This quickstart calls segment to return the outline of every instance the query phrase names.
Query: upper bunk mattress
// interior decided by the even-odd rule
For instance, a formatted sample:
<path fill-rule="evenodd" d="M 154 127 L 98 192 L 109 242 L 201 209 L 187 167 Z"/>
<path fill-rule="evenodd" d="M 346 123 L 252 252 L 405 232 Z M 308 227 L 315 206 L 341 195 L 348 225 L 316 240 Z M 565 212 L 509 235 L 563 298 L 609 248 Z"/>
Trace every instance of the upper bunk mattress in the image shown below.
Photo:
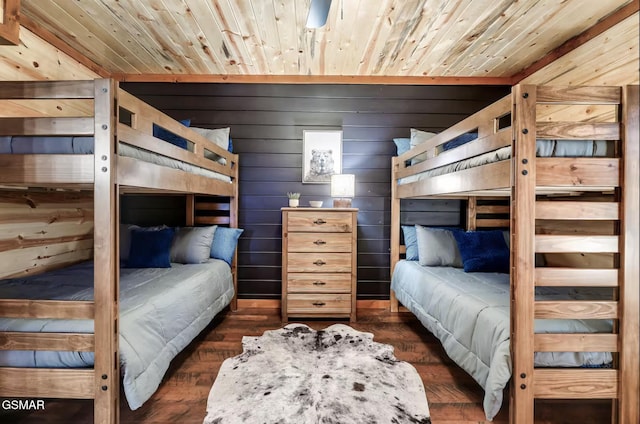
<path fill-rule="evenodd" d="M 536 140 L 536 157 L 607 157 L 611 155 L 609 142 L 601 140 Z M 403 178 L 398 181 L 399 184 L 406 184 L 441 175 L 485 165 L 496 162 L 506 160 L 511 158 L 512 146 L 506 146 L 497 150 L 489 152 L 457 162 Z"/>
<path fill-rule="evenodd" d="M 4 136 L 0 138 L 0 154 L 94 154 L 94 142 L 93 137 L 55 137 L 41 136 L 37 137 Z M 120 155 L 129 157 L 154 164 L 184 171 L 189 173 L 223 181 L 230 182 L 230 177 L 222 174 L 153 152 L 121 142 L 118 145 L 118 151 Z"/>
<path fill-rule="evenodd" d="M 229 267 L 224 261 L 213 259 L 206 263 L 185 265 L 173 263 L 171 268 L 121 269 L 120 282 L 119 340 L 120 360 L 123 373 L 123 388 L 131 410 L 139 408 L 157 389 L 172 359 L 190 343 L 232 299 L 234 292 L 232 275 Z M 93 262 L 86 262 L 74 266 L 35 276 L 0 281 L 0 298 L 18 299 L 93 300 Z M 0 366 L 57 368 L 62 367 L 92 367 L 94 362 L 94 352 L 12 351 L 0 351 Z M 93 320 L 20 319 L 0 318 L 0 331 L 76 332 L 89 333 L 94 332 Z"/>
<path fill-rule="evenodd" d="M 449 267 L 422 267 L 417 261 L 403 261 L 397 262 L 392 279 L 391 286 L 400 302 L 420 319 L 423 325 L 438 338 L 449 356 L 481 385 L 485 391 L 484 408 L 487 419 L 491 420 L 501 408 L 504 389 L 511 376 L 509 275 L 494 273 L 465 273 L 462 269 Z M 534 360 L 536 367 L 596 367 L 608 365 L 613 360 L 609 352 L 536 352 Z M 611 322 L 599 320 L 535 320 L 535 332 L 543 333 L 612 333 Z M 537 290 L 536 300 L 566 299 L 567 296 L 584 299 L 596 294 L 602 299 L 602 292 L 599 288 L 578 291 L 540 286 Z"/>

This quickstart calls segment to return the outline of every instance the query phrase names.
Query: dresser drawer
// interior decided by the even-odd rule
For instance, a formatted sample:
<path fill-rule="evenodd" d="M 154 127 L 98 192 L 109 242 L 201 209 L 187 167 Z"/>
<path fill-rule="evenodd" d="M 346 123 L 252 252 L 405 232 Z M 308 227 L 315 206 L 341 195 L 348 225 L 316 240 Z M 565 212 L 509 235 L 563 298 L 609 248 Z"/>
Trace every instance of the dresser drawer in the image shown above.
<path fill-rule="evenodd" d="M 350 233 L 290 233 L 288 236 L 288 252 L 351 252 L 352 248 L 352 237 Z"/>
<path fill-rule="evenodd" d="M 289 293 L 351 293 L 351 273 L 337 274 L 307 273 L 289 273 L 287 279 L 287 289 Z"/>
<path fill-rule="evenodd" d="M 342 232 L 349 233 L 353 230 L 352 226 L 353 215 L 349 212 L 326 212 L 292 211 L 288 213 L 287 228 L 289 232 Z"/>
<path fill-rule="evenodd" d="M 307 272 L 330 273 L 351 273 L 352 253 L 330 253 L 288 253 L 287 272 Z"/>
<path fill-rule="evenodd" d="M 287 312 L 292 315 L 319 314 L 351 314 L 351 294 L 289 294 L 287 304 Z"/>

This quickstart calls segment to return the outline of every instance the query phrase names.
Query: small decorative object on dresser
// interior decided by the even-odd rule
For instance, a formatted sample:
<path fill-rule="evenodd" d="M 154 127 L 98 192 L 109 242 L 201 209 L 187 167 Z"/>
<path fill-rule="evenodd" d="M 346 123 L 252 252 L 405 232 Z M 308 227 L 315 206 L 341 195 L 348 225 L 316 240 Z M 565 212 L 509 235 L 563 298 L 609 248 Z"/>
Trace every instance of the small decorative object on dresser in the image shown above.
<path fill-rule="evenodd" d="M 294 192 L 289 192 L 288 191 L 287 196 L 289 200 L 289 206 L 292 207 L 298 207 L 299 205 L 299 203 L 300 193 Z"/>
<path fill-rule="evenodd" d="M 352 322 L 356 320 L 357 209 L 353 208 L 295 208 L 282 208 L 283 217 L 282 262 L 282 319 L 286 322 L 289 316 L 302 317 L 334 317 L 349 318 Z"/>

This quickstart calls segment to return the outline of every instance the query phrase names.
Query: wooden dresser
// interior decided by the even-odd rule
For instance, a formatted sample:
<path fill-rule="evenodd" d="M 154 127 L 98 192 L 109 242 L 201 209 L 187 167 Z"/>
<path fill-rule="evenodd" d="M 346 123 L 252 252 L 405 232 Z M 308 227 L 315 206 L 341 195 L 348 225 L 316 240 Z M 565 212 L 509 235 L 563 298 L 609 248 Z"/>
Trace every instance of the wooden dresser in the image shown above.
<path fill-rule="evenodd" d="M 286 322 L 289 317 L 334 317 L 349 318 L 351 322 L 356 321 L 357 217 L 357 208 L 283 208 L 282 243 L 282 320 Z"/>

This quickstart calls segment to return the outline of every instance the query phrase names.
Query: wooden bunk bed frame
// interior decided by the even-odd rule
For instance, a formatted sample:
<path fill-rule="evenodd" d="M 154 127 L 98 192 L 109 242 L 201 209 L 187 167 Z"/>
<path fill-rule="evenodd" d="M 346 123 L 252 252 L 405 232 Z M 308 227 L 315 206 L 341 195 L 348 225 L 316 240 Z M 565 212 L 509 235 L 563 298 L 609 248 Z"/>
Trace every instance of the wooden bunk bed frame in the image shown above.
<path fill-rule="evenodd" d="M 186 195 L 187 225 L 206 224 L 219 224 L 237 227 L 238 181 L 238 156 L 228 152 L 166 115 L 119 88 L 117 82 L 105 78 L 92 81 L 0 82 L 0 131 L 2 136 L 94 136 L 94 154 L 23 154 L 0 154 L 0 185 L 6 189 L 24 188 L 26 201 L 32 187 L 40 188 L 34 196 L 53 196 L 59 193 L 92 193 L 93 217 L 94 301 L 69 301 L 0 299 L 0 316 L 12 318 L 94 319 L 94 334 L 0 332 L 0 344 L 3 350 L 42 350 L 95 351 L 94 369 L 0 368 L 0 396 L 23 398 L 59 398 L 94 399 L 94 422 L 99 423 L 115 423 L 119 422 L 120 369 L 118 349 L 119 255 L 119 195 L 127 193 L 165 193 Z M 230 183 L 118 155 L 119 141 L 228 176 Z M 154 123 L 190 141 L 191 149 L 185 150 L 152 137 Z M 21 273 L 0 276 L 6 278 L 41 272 L 65 265 L 60 263 L 46 264 L 34 268 L 32 263 L 25 266 Z M 205 149 L 227 159 L 225 165 L 205 158 Z M 218 216 L 197 216 L 199 210 L 219 210 Z M 208 203 L 209 196 L 222 196 L 222 203 Z M 232 267 L 235 293 L 237 293 L 237 279 L 234 259 Z M 129 116 L 130 126 L 120 122 L 120 114 Z M 235 294 L 230 307 L 236 309 L 237 302 Z M 22 197 L 14 191 L 9 197 Z"/>
<path fill-rule="evenodd" d="M 403 252 L 400 242 L 400 200 L 404 198 L 427 198 L 450 197 L 468 199 L 467 226 L 474 230 L 477 196 L 504 196 L 510 199 L 511 274 L 511 348 L 513 367 L 510 388 L 510 423 L 534 424 L 534 399 L 612 399 L 612 422 L 626 424 L 639 423 L 639 265 L 639 135 L 639 86 L 613 87 L 563 87 L 520 85 L 513 87 L 511 94 L 392 160 L 391 229 L 391 273 Z M 615 144 L 615 157 L 586 157 L 582 158 L 536 157 L 536 139 L 586 139 L 609 140 Z M 559 350 L 581 352 L 606 351 L 614 353 L 613 369 L 534 368 L 534 352 Z M 512 159 L 400 185 L 399 179 L 512 144 Z M 603 319 L 614 320 L 614 334 L 534 334 L 534 319 Z M 614 294 L 614 301 L 535 301 L 535 286 L 610 287 Z M 574 266 L 536 267 L 535 253 L 586 255 L 609 255 L 609 266 Z M 478 131 L 478 139 L 450 151 L 441 152 L 440 145 L 470 131 Z M 583 229 L 597 222 L 609 222 L 612 230 L 604 234 L 571 229 L 569 236 L 565 230 L 570 226 Z M 564 231 L 541 232 L 533 230 L 553 219 Z M 408 164 L 411 157 L 427 153 L 426 161 L 414 165 Z M 391 289 L 391 311 L 398 311 L 398 301 Z M 484 212 L 505 212 L 505 206 L 485 208 Z M 503 226 L 503 221 L 483 222 L 480 226 Z M 510 127 L 502 124 L 510 116 Z"/>

